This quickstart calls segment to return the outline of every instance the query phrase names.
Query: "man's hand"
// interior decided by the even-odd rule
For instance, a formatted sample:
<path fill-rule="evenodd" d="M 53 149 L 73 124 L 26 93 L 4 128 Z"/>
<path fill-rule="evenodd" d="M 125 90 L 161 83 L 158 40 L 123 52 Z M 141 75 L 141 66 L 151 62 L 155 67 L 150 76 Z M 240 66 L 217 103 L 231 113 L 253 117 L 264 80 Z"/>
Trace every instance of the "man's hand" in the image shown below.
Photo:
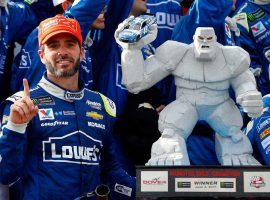
<path fill-rule="evenodd" d="M 243 108 L 244 112 L 246 112 L 247 113 L 249 117 L 258 117 L 262 114 L 263 108 L 262 96 L 260 92 L 256 91 L 250 91 L 238 96 L 237 99 L 237 103 L 241 105 Z"/>
<path fill-rule="evenodd" d="M 26 79 L 24 79 L 23 82 L 24 90 L 24 94 L 22 98 L 14 102 L 15 103 L 11 105 L 10 110 L 10 116 L 9 120 L 15 124 L 21 124 L 28 123 L 38 112 L 38 107 L 34 105 L 33 101 L 30 98 L 30 91 L 28 83 Z"/>
<path fill-rule="evenodd" d="M 153 142 L 151 153 L 151 157 L 147 163 L 145 164 L 148 165 L 155 166 L 160 165 L 158 166 L 179 165 L 190 165 L 190 164 L 186 148 L 185 140 L 181 137 L 176 134 L 167 134 L 163 132 L 162 136 L 154 143 Z"/>
<path fill-rule="evenodd" d="M 252 155 L 253 150 L 249 140 L 245 134 L 241 133 L 241 137 L 243 138 L 238 141 L 239 142 L 234 142 L 232 138 L 233 137 L 223 137 L 218 134 L 216 134 L 215 139 L 215 144 L 216 154 L 219 161 L 221 165 L 230 166 L 248 166 L 253 165 L 257 166 L 261 165 Z"/>
<path fill-rule="evenodd" d="M 125 20 L 121 23 L 119 24 L 117 29 L 115 32 L 114 36 L 117 43 L 124 49 L 135 49 L 139 50 L 143 48 L 145 46 L 149 44 L 156 39 L 157 35 L 157 24 L 153 24 L 149 27 L 149 31 L 147 35 L 143 37 L 139 40 L 137 42 L 133 43 L 132 44 L 123 42 L 119 40 L 119 36 L 120 32 L 124 30 L 124 28 L 128 25 L 129 21 L 133 20 L 134 18 L 134 16 L 131 16 Z"/>

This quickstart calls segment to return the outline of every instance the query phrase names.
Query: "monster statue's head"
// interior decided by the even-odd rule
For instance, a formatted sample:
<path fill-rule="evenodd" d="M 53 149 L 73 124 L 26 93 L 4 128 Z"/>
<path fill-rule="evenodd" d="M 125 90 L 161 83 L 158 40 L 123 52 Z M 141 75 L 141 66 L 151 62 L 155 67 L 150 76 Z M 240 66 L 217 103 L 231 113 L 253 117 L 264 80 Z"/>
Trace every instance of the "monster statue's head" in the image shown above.
<path fill-rule="evenodd" d="M 193 35 L 194 47 L 195 57 L 200 60 L 204 60 L 205 61 L 209 60 L 209 61 L 215 58 L 215 56 L 217 48 L 217 38 L 215 34 L 214 29 L 211 27 L 198 27 L 195 32 L 194 37 Z"/>

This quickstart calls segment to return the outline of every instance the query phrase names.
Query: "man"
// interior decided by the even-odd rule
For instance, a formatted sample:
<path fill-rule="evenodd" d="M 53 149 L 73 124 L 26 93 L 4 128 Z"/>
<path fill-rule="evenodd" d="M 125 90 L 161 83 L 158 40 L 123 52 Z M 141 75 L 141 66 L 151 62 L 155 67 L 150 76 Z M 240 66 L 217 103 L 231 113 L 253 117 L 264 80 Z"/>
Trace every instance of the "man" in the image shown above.
<path fill-rule="evenodd" d="M 0 179 L 3 184 L 10 184 L 20 178 L 23 183 L 24 195 L 23 199 L 73 199 L 87 192 L 94 191 L 97 186 L 105 180 L 109 180 L 107 184 L 111 187 L 111 199 L 117 199 L 134 198 L 135 186 L 135 180 L 122 170 L 114 158 L 113 144 L 110 133 L 116 110 L 114 102 L 101 94 L 86 89 L 78 74 L 79 65 L 84 55 L 80 25 L 76 20 L 58 15 L 52 18 L 48 18 L 40 23 L 38 38 L 40 48 L 38 52 L 42 63 L 46 65 L 46 72 L 37 86 L 30 90 L 27 81 L 23 80 L 24 90 L 7 99 L 4 109 L 2 135 L 0 139 L 0 153 L 1 157 L 0 168 Z M 126 188 L 120 192 L 118 187 Z"/>
<path fill-rule="evenodd" d="M 270 108 L 270 95 L 265 95 L 263 98 L 263 103 L 264 111 L 262 115 L 260 117 L 252 119 L 247 126 L 246 130 L 246 134 L 250 140 L 254 150 L 254 157 L 263 164 L 269 166 L 270 164 Z"/>
<path fill-rule="evenodd" d="M 115 34 L 116 40 L 123 48 L 122 57 L 123 73 L 126 86 L 130 92 L 137 93 L 150 87 L 158 81 L 172 73 L 175 78 L 175 83 L 177 90 L 177 97 L 175 101 L 170 104 L 160 113 L 159 122 L 159 129 L 163 136 L 152 145 L 152 154 L 148 164 L 153 165 L 190 165 L 185 142 L 198 120 L 205 120 L 221 137 L 229 140 L 237 146 L 252 148 L 244 134 L 240 130 L 243 122 L 239 110 L 229 96 L 228 88 L 232 87 L 235 92 L 237 97 L 237 101 L 249 115 L 256 116 L 260 114 L 262 109 L 261 94 L 257 91 L 254 78 L 248 68 L 249 62 L 248 54 L 242 49 L 236 46 L 223 46 L 218 43 L 213 27 L 198 27 L 193 37 L 194 43 L 189 45 L 173 41 L 167 41 L 156 50 L 156 54 L 144 61 L 140 51 L 142 46 L 154 40 L 156 36 L 157 27 L 153 24 L 149 34 L 134 44 L 130 44 L 124 43 L 118 40 L 119 32 L 123 30 L 127 22 L 125 20 L 119 27 Z M 237 157 L 238 161 L 237 165 L 259 164 L 256 160 L 251 157 L 250 152 L 246 154 L 228 150 L 228 144 L 220 142 L 218 152 L 218 157 L 221 164 L 222 164 L 232 157 Z"/>
<path fill-rule="evenodd" d="M 257 80 L 258 87 L 261 92 L 263 96 L 270 93 L 270 79 L 269 74 L 270 52 L 270 25 L 269 21 L 270 15 L 270 0 L 248 0 L 240 6 L 236 12 L 234 17 L 239 24 L 239 28 L 241 32 L 240 39 L 240 43 L 241 47 L 245 49 L 250 55 L 251 59 L 251 63 L 250 68 Z"/>

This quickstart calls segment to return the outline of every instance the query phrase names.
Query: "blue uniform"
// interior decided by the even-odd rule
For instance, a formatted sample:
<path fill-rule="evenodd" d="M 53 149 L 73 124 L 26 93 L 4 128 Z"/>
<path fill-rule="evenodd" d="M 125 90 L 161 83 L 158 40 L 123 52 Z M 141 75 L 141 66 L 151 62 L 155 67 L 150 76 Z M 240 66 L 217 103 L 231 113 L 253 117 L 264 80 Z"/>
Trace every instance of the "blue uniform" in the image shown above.
<path fill-rule="evenodd" d="M 4 83 L 5 69 L 4 70 L 9 45 L 14 43 L 15 41 L 20 43 L 24 43 L 27 37 L 31 32 L 38 24 L 42 20 L 48 17 L 52 16 L 53 5 L 52 1 L 42 0 L 34 2 L 30 5 L 28 3 L 20 2 L 7 2 L 7 9 L 1 7 L 1 31 L 0 54 L 0 90 L 5 91 L 8 83 Z M 4 92 L 0 92 L 0 101 L 4 100 Z"/>
<path fill-rule="evenodd" d="M 25 78 L 29 81 L 30 86 L 36 85 L 42 76 L 45 70 L 45 65 L 41 62 L 37 52 L 39 48 L 38 41 L 38 28 L 36 28 L 29 36 L 20 54 L 16 57 L 12 67 L 13 71 L 12 86 L 11 86 L 13 93 L 22 89 L 22 79 Z M 78 20 L 80 24 L 83 38 L 86 38 L 87 34 L 90 29 L 91 25 L 100 13 L 103 8 L 107 2 L 107 0 L 96 1 L 92 1 L 81 1 L 73 6 L 67 11 L 64 14 L 65 16 L 74 18 Z M 93 76 L 92 73 L 92 65 L 91 58 L 89 53 L 88 48 L 85 48 L 85 57 L 81 63 L 80 71 L 79 75 L 84 81 L 88 89 L 92 89 Z M 85 44 L 86 47 L 89 44 Z"/>
<path fill-rule="evenodd" d="M 41 199 L 61 200 L 72 199 L 94 190 L 96 186 L 103 182 L 105 179 L 110 181 L 104 183 L 109 184 L 111 191 L 111 195 L 110 199 L 126 199 L 135 198 L 135 179 L 126 174 L 115 160 L 114 145 L 112 141 L 111 132 L 116 109 L 114 102 L 99 93 L 93 92 L 83 87 L 84 83 L 80 82 L 80 90 L 76 92 L 72 92 L 64 89 L 47 80 L 46 73 L 37 86 L 31 90 L 31 99 L 38 105 L 39 109 L 38 113 L 28 124 L 25 130 L 13 129 L 6 125 L 10 104 L 21 96 L 20 92 L 8 98 L 4 105 L 3 117 L 2 122 L 4 125 L 2 128 L 3 134 L 0 140 L 0 153 L 1 157 L 0 168 L 0 179 L 2 183 L 9 184 L 20 178 L 23 186 L 24 196 L 24 200 L 35 199 Z"/>
<path fill-rule="evenodd" d="M 189 44 L 193 42 L 193 36 L 197 27 L 213 27 L 217 36 L 218 42 L 224 45 L 234 45 L 235 41 L 234 34 L 232 34 L 228 26 L 225 22 L 225 18 L 229 15 L 232 5 L 232 0 L 204 0 L 206 1 L 199 0 L 195 0 L 188 12 L 187 15 L 183 16 L 180 20 L 176 25 L 173 31 L 172 39 L 177 41 Z"/>
<path fill-rule="evenodd" d="M 270 95 L 267 95 L 263 97 L 264 108 L 264 112 L 263 113 L 260 117 L 252 119 L 249 123 L 246 129 L 246 134 L 250 140 L 253 147 L 253 153 L 255 158 L 263 164 L 268 165 L 270 165 L 270 108 Z"/>
<path fill-rule="evenodd" d="M 162 44 L 167 40 L 171 39 L 171 37 L 172 31 L 176 23 L 178 22 L 182 15 L 182 8 L 179 1 L 177 0 L 147 0 L 147 12 L 156 16 L 157 20 L 158 30 L 158 34 L 156 40 L 151 43 L 155 48 L 156 48 Z"/>
<path fill-rule="evenodd" d="M 262 70 L 260 75 L 257 79 L 257 83 L 260 91 L 263 95 L 270 94 L 269 62 L 270 64 L 270 20 L 269 22 L 270 14 L 270 3 L 263 5 L 259 5 L 254 3 L 250 1 L 246 1 L 236 12 L 235 18 L 239 24 L 239 28 L 241 32 L 240 41 L 242 49 L 243 47 L 250 55 L 251 59 L 251 63 L 250 67 L 252 71 L 258 69 Z M 267 60 L 265 53 L 269 50 L 269 57 Z"/>

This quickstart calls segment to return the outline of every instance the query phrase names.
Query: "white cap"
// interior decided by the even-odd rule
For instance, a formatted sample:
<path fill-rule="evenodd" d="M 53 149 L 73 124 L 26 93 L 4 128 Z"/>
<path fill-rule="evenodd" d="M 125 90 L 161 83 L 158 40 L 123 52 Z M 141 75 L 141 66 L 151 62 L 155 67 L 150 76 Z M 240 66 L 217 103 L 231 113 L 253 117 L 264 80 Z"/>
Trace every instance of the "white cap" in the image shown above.
<path fill-rule="evenodd" d="M 53 5 L 56 6 L 60 4 L 66 0 L 53 0 Z"/>

